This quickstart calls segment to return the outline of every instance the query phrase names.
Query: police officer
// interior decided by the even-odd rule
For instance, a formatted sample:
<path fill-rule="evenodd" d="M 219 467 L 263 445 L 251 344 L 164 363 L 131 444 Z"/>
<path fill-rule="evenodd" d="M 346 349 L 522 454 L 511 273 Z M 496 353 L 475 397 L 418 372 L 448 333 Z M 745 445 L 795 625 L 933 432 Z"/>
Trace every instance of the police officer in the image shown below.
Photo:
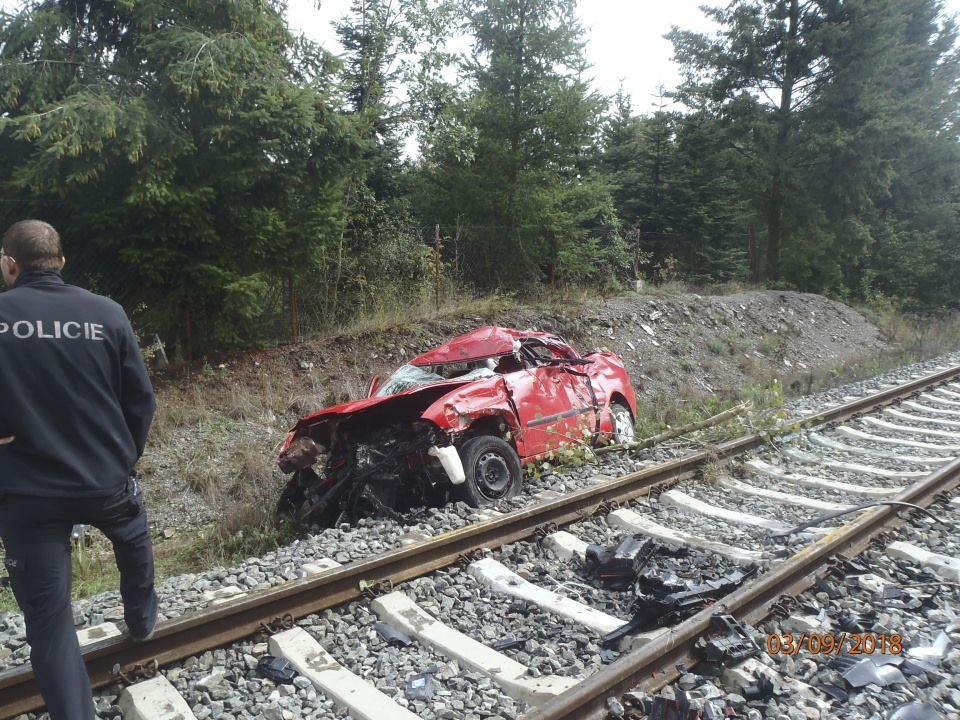
<path fill-rule="evenodd" d="M 34 674 L 53 720 L 89 720 L 95 717 L 91 688 L 76 638 L 71 603 L 71 528 L 76 523 L 98 527 L 113 543 L 128 635 L 136 641 L 151 636 L 158 615 L 152 549 L 143 500 L 132 470 L 142 453 L 154 411 L 154 395 L 134 333 L 122 307 L 110 300 L 64 283 L 60 273 L 65 263 L 59 236 L 50 224 L 30 219 L 11 226 L 3 236 L 0 264 L 7 291 L 0 294 L 0 368 L 4 384 L 0 390 L 0 527 L 12 589 L 24 615 Z"/>

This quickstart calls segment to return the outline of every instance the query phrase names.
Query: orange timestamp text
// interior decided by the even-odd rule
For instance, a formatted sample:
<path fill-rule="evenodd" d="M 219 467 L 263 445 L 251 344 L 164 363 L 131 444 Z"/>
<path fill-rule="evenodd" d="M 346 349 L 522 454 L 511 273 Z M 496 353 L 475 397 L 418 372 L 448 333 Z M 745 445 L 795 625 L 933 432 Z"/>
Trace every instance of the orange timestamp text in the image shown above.
<path fill-rule="evenodd" d="M 903 637 L 898 634 L 868 633 L 851 633 L 843 632 L 838 634 L 828 633 L 798 633 L 768 634 L 766 642 L 766 649 L 770 654 L 781 655 L 797 655 L 804 651 L 813 654 L 841 654 L 845 647 L 847 653 L 853 655 L 892 654 L 897 655 L 903 653 Z"/>

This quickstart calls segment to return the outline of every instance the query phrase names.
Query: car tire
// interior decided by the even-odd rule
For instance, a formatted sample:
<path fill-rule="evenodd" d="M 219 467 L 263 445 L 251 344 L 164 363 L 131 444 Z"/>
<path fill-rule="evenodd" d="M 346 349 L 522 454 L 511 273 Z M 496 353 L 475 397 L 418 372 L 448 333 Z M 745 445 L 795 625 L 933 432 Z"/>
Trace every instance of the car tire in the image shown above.
<path fill-rule="evenodd" d="M 615 444 L 622 444 L 634 442 L 636 438 L 634 419 L 629 408 L 618 402 L 613 402 L 610 406 L 611 415 L 613 427 L 612 439 Z"/>
<path fill-rule="evenodd" d="M 493 436 L 478 436 L 467 441 L 459 448 L 466 478 L 464 482 L 454 487 L 454 497 L 473 507 L 483 507 L 492 505 L 501 500 L 512 498 L 519 492 L 522 485 L 523 474 L 519 458 L 513 447 L 503 439 Z"/>
<path fill-rule="evenodd" d="M 305 496 L 303 491 L 299 484 L 298 476 L 296 474 L 286 485 L 281 492 L 280 497 L 275 510 L 275 518 L 278 523 L 285 521 L 297 521 L 302 506 L 305 500 Z"/>

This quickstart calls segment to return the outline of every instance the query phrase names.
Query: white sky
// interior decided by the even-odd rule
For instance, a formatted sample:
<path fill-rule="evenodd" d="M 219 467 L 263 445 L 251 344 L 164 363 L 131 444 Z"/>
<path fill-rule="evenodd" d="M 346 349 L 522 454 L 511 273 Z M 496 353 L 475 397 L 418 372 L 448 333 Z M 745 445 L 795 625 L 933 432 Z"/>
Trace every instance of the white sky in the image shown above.
<path fill-rule="evenodd" d="M 712 29 L 698 6 L 725 4 L 727 0 L 579 0 L 580 16 L 587 31 L 587 56 L 591 63 L 596 88 L 608 96 L 614 94 L 621 83 L 632 98 L 635 112 L 645 112 L 651 110 L 656 90 L 662 83 L 668 90 L 674 88 L 679 79 L 678 69 L 672 60 L 672 46 L 662 37 L 674 26 L 704 32 Z M 319 9 L 317 0 L 288 0 L 288 18 L 294 30 L 299 30 L 332 52 L 340 50 L 332 24 L 347 13 L 351 0 L 319 0 Z M 960 0 L 945 0 L 947 12 L 960 14 Z M 0 0 L 0 8 L 14 9 L 21 5 L 20 0 Z"/>
<path fill-rule="evenodd" d="M 661 84 L 670 90 L 679 82 L 679 74 L 672 60 L 672 45 L 663 37 L 673 25 L 707 33 L 712 27 L 698 7 L 704 4 L 723 4 L 714 0 L 579 0 L 580 16 L 587 33 L 587 54 L 596 88 L 606 95 L 613 95 L 621 84 L 632 98 L 635 111 L 644 112 L 651 109 L 656 91 Z M 335 53 L 341 50 L 332 25 L 349 11 L 350 0 L 321 0 L 319 10 L 315 0 L 288 0 L 288 19 L 291 26 Z M 960 0 L 949 0 L 959 7 Z"/>

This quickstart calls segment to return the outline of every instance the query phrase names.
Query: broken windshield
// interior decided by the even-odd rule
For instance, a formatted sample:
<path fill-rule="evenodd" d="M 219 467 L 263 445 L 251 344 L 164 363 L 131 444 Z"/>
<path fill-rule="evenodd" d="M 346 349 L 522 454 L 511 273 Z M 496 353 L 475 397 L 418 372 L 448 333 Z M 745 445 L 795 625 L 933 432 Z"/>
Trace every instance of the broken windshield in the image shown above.
<path fill-rule="evenodd" d="M 400 367 L 375 393 L 375 397 L 383 397 L 395 394 L 418 387 L 429 385 L 453 379 L 468 381 L 491 377 L 495 374 L 489 367 L 484 366 L 471 369 L 464 363 L 453 363 L 429 369 L 408 364 Z"/>

